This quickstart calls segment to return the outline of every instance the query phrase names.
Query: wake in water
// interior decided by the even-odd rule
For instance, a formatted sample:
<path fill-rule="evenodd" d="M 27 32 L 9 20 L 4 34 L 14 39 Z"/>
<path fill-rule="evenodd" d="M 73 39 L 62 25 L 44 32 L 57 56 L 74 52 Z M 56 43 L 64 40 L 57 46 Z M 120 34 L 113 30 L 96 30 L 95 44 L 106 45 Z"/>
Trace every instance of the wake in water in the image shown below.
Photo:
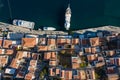
<path fill-rule="evenodd" d="M 0 1 L 0 8 L 4 7 L 4 5 L 1 0 Z"/>

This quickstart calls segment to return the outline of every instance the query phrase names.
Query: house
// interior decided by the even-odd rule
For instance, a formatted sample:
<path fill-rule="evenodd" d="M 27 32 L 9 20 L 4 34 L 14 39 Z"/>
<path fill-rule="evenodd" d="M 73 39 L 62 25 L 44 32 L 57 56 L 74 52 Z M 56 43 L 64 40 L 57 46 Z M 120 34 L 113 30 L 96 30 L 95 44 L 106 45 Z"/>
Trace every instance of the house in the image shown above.
<path fill-rule="evenodd" d="M 72 78 L 72 70 L 65 70 L 65 74 L 64 79 L 69 80 L 73 79 Z"/>
<path fill-rule="evenodd" d="M 107 57 L 108 56 L 113 56 L 117 53 L 116 52 L 115 50 L 107 50 L 105 52 Z"/>
<path fill-rule="evenodd" d="M 9 56 L 3 55 L 5 56 L 0 56 L 0 65 L 1 67 L 5 67 L 8 63 L 8 60 Z"/>
<path fill-rule="evenodd" d="M 40 45 L 39 47 L 38 45 L 38 52 L 43 51 L 48 51 L 48 46 L 44 45 Z"/>
<path fill-rule="evenodd" d="M 10 64 L 10 67 L 13 68 L 18 69 L 20 65 L 20 61 L 18 59 L 14 58 Z"/>
<path fill-rule="evenodd" d="M 77 56 L 75 57 L 71 57 L 71 61 L 72 69 L 76 69 L 80 68 L 80 61 L 78 57 Z"/>
<path fill-rule="evenodd" d="M 89 40 L 88 38 L 83 38 L 85 39 L 80 39 L 81 48 L 82 47 L 84 47 L 85 45 L 85 47 L 90 45 Z"/>
<path fill-rule="evenodd" d="M 52 67 L 50 68 L 49 69 L 49 76 L 55 76 L 55 71 L 54 73 L 55 70 L 54 69 L 56 68 Z"/>
<path fill-rule="evenodd" d="M 56 49 L 56 45 L 48 45 L 48 51 L 55 51 Z"/>
<path fill-rule="evenodd" d="M 112 74 L 117 72 L 116 66 L 107 66 L 106 72 L 108 73 L 106 74 Z"/>
<path fill-rule="evenodd" d="M 21 71 L 19 71 L 16 75 L 15 79 L 24 79 L 25 75 L 25 72 Z"/>
<path fill-rule="evenodd" d="M 72 80 L 72 70 L 67 69 L 69 70 L 64 69 L 66 70 L 61 70 L 61 73 L 60 78 L 62 78 L 62 80 Z"/>
<path fill-rule="evenodd" d="M 34 80 L 35 78 L 35 74 L 31 72 L 27 73 L 25 76 L 25 80 Z"/>
<path fill-rule="evenodd" d="M 100 45 L 99 41 L 99 37 L 93 37 L 95 38 L 90 38 L 90 45 L 93 46 L 99 46 Z"/>
<path fill-rule="evenodd" d="M 56 66 L 57 65 L 57 61 L 55 60 L 50 60 L 49 62 L 49 66 Z"/>
<path fill-rule="evenodd" d="M 4 40 L 0 39 L 0 47 L 4 46 L 3 45 L 3 41 Z"/>
<path fill-rule="evenodd" d="M 107 74 L 107 80 L 119 80 L 119 75 L 117 74 Z"/>
<path fill-rule="evenodd" d="M 3 48 L 10 48 L 14 42 L 11 40 L 4 40 L 3 43 Z"/>
<path fill-rule="evenodd" d="M 79 45 L 80 41 L 79 38 L 72 38 L 72 44 L 75 45 Z"/>
<path fill-rule="evenodd" d="M 91 52 L 91 47 L 87 47 L 85 48 L 84 49 L 85 53 L 91 53 L 92 51 Z"/>
<path fill-rule="evenodd" d="M 40 37 L 42 38 L 39 38 L 38 44 L 39 46 L 42 45 L 46 45 L 47 43 L 47 39 L 44 37 Z"/>
<path fill-rule="evenodd" d="M 99 46 L 95 47 L 91 47 L 91 53 L 100 53 L 101 51 Z"/>
<path fill-rule="evenodd" d="M 49 70 L 49 76 L 54 77 L 55 76 L 60 77 L 60 75 L 61 69 L 58 67 L 50 67 Z"/>
<path fill-rule="evenodd" d="M 1 48 L 0 51 L 0 55 L 6 54 L 5 53 L 5 49 Z"/>
<path fill-rule="evenodd" d="M 14 54 L 14 50 L 12 49 L 6 49 L 5 52 L 6 55 L 13 55 Z"/>
<path fill-rule="evenodd" d="M 57 53 L 55 52 L 45 52 L 44 55 L 44 60 L 56 60 L 57 58 Z"/>
<path fill-rule="evenodd" d="M 35 53 L 30 54 L 32 55 L 32 59 L 35 60 L 39 59 L 40 55 L 39 57 L 39 54 Z"/>
<path fill-rule="evenodd" d="M 108 66 L 109 65 L 111 64 L 112 66 L 113 64 L 117 66 L 120 66 L 120 57 L 111 57 L 113 58 L 109 58 Z"/>
<path fill-rule="evenodd" d="M 3 78 L 6 80 L 6 79 L 9 80 L 13 80 L 14 77 L 13 77 L 15 74 L 16 70 L 12 68 L 6 68 L 4 73 Z"/>
<path fill-rule="evenodd" d="M 12 40 L 20 40 L 24 37 L 24 33 L 14 32 L 8 32 L 7 39 Z"/>
<path fill-rule="evenodd" d="M 88 61 L 93 61 L 97 59 L 98 55 L 99 54 L 88 54 L 87 57 Z"/>
<path fill-rule="evenodd" d="M 35 47 L 38 43 L 38 38 L 22 38 L 22 46 L 26 48 L 30 48 Z"/>
<path fill-rule="evenodd" d="M 37 60 L 30 60 L 30 64 L 29 65 L 33 67 L 36 67 L 37 65 Z"/>
<path fill-rule="evenodd" d="M 95 80 L 96 79 L 95 76 L 95 70 L 92 68 L 86 68 L 86 72 L 87 80 Z"/>
<path fill-rule="evenodd" d="M 23 51 L 18 51 L 16 55 L 16 58 L 19 60 L 23 58 L 27 58 L 30 59 L 31 57 L 31 52 Z"/>
<path fill-rule="evenodd" d="M 47 45 L 56 45 L 56 39 L 50 38 L 48 38 L 47 43 Z"/>
<path fill-rule="evenodd" d="M 57 38 L 57 43 L 58 45 L 71 44 L 71 38 Z"/>
<path fill-rule="evenodd" d="M 84 80 L 87 79 L 85 70 L 81 70 L 83 69 L 79 70 L 78 71 L 78 77 L 80 80 Z"/>
<path fill-rule="evenodd" d="M 45 52 L 44 55 L 44 60 L 50 60 L 51 56 L 51 52 Z"/>

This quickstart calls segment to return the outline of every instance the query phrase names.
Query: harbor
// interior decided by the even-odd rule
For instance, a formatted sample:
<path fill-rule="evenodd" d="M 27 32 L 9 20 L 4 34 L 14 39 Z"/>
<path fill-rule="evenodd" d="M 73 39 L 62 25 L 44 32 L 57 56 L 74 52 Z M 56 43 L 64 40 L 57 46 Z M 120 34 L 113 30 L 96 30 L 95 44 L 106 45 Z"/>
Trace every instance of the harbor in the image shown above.
<path fill-rule="evenodd" d="M 120 26 L 120 18 L 119 4 L 117 3 L 120 3 L 118 0 L 114 1 L 110 0 L 102 0 L 98 1 L 94 0 L 90 1 L 91 0 L 77 0 L 75 1 L 71 0 L 71 11 L 72 9 L 71 25 L 70 30 L 76 30 L 90 28 L 96 28 L 94 27 L 109 25 Z M 24 0 L 17 1 L 15 0 L 11 1 L 9 0 L 12 14 L 12 20 L 17 18 L 18 19 L 26 20 L 35 22 L 36 23 L 35 28 L 36 29 L 43 26 L 50 26 L 54 27 L 58 30 L 65 30 L 64 27 L 64 19 L 65 11 L 68 6 L 68 0 L 64 0 L 58 1 L 54 0 L 50 1 L 46 0 L 42 1 L 37 0 L 35 1 L 27 1 L 29 0 L 23 1 Z M 7 0 L 1 0 L 1 4 L 5 6 L 2 7 L 1 5 L 0 12 L 0 21 L 2 22 L 9 23 L 13 22 L 10 19 L 10 14 L 7 2 Z M 22 7 L 21 5 L 22 3 Z M 27 3 L 27 7 L 26 5 Z"/>

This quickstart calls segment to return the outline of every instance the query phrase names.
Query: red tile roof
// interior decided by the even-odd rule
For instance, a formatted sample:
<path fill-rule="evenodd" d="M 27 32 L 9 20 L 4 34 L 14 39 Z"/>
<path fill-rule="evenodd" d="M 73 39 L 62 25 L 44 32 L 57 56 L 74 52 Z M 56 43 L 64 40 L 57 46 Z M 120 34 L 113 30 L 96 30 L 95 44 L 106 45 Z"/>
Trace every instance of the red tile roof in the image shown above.
<path fill-rule="evenodd" d="M 99 42 L 99 38 L 97 37 L 93 38 L 90 38 L 90 42 L 91 46 L 99 46 L 100 45 Z"/>
<path fill-rule="evenodd" d="M 25 80 L 33 80 L 35 77 L 34 73 L 27 73 L 25 76 Z"/>
<path fill-rule="evenodd" d="M 22 38 L 22 46 L 25 47 L 35 47 L 33 46 L 37 45 L 37 41 L 35 40 L 38 38 Z"/>
<path fill-rule="evenodd" d="M 48 45 L 56 45 L 56 40 L 54 39 L 48 39 Z"/>
<path fill-rule="evenodd" d="M 12 40 L 4 40 L 3 47 L 4 48 L 9 48 L 12 44 Z"/>
<path fill-rule="evenodd" d="M 18 69 L 20 62 L 19 63 L 18 59 L 14 58 L 11 63 L 10 66 L 10 67 Z"/>

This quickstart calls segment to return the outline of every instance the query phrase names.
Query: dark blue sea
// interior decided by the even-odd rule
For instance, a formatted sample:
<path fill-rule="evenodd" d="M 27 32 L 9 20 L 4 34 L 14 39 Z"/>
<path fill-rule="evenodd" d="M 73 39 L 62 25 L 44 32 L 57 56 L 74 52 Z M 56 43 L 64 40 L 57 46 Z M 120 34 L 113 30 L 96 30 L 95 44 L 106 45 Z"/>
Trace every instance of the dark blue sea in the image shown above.
<path fill-rule="evenodd" d="M 55 27 L 59 30 L 64 30 L 64 17 L 65 9 L 66 9 L 69 2 L 70 2 L 72 11 L 71 24 L 71 30 L 88 28 L 92 27 L 96 27 L 105 25 L 109 25 L 120 26 L 120 0 L 0 0 L 0 21 L 4 22 L 11 23 L 13 19 L 21 19 L 35 22 L 36 23 L 35 28 L 36 30 L 38 27 L 42 28 L 42 26 L 48 26 Z"/>

